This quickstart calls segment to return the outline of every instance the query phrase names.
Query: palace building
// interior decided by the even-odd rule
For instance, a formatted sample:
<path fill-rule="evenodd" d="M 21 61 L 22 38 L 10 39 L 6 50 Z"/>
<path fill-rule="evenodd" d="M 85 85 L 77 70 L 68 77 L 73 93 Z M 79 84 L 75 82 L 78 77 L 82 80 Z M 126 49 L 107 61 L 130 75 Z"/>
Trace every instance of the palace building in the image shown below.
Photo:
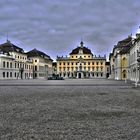
<path fill-rule="evenodd" d="M 114 46 L 113 51 L 110 55 L 109 58 L 110 62 L 111 70 L 110 78 L 118 80 L 122 80 L 129 79 L 130 74 L 129 73 L 129 51 L 132 45 L 132 38 L 133 37 L 129 36 L 128 37 L 118 42 L 117 45 Z"/>
<path fill-rule="evenodd" d="M 49 56 L 42 52 L 35 49 L 26 53 L 25 53 L 23 49 L 13 44 L 8 40 L 7 41 L 7 42 L 3 44 L 0 44 L 0 79 L 19 79 L 38 78 L 46 78 L 52 74 L 52 61 L 53 61 Z"/>
<path fill-rule="evenodd" d="M 70 57 L 63 57 L 57 56 L 57 74 L 59 74 L 59 76 L 66 78 L 106 78 L 108 74 L 106 72 L 106 56 L 102 56 L 104 57 L 94 55 L 89 48 L 85 47 L 83 42 L 81 40 L 80 46 L 76 47 L 78 48 L 73 49 L 69 56 Z"/>

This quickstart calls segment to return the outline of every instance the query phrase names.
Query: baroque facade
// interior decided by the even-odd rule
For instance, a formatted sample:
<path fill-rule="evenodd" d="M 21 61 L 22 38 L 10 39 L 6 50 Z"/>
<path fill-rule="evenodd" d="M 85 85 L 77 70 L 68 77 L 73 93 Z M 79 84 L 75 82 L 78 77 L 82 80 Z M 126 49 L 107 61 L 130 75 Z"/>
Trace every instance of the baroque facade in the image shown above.
<path fill-rule="evenodd" d="M 129 37 L 125 39 L 118 42 L 117 45 L 114 46 L 113 51 L 110 55 L 109 57 L 111 69 L 111 73 L 110 78 L 112 78 L 118 80 L 122 80 L 129 79 L 129 51 L 132 45 L 132 38 L 131 36 L 127 36 Z"/>
<path fill-rule="evenodd" d="M 110 78 L 118 80 L 130 80 L 138 83 L 139 81 L 140 83 L 140 31 L 138 31 L 134 37 L 130 36 L 127 38 L 123 40 L 118 42 L 118 44 L 114 46 L 112 53 L 111 52 L 109 58 L 110 62 L 110 69 L 111 73 L 110 74 Z"/>
<path fill-rule="evenodd" d="M 69 57 L 61 57 L 57 56 L 57 73 L 60 77 L 69 78 L 106 78 L 107 75 L 106 70 L 106 56 L 102 57 L 101 56 L 97 57 L 95 57 L 97 56 L 92 54 L 91 50 L 84 46 L 84 44 L 81 40 L 80 46 L 72 50 Z"/>
<path fill-rule="evenodd" d="M 140 63 L 138 59 L 140 59 L 140 32 L 138 33 L 137 33 L 133 40 L 133 43 L 131 48 L 130 49 L 130 59 L 129 63 L 130 67 L 128 68 L 130 68 L 129 72 L 130 70 L 130 80 L 133 81 L 140 82 Z"/>
<path fill-rule="evenodd" d="M 34 50 L 27 53 L 25 53 L 23 49 L 13 44 L 8 40 L 7 41 L 7 42 L 3 44 L 0 45 L 0 79 L 19 79 L 38 78 L 47 78 L 45 77 L 51 75 L 52 61 L 52 59 L 48 56 L 42 52 L 38 51 L 39 50 Z"/>

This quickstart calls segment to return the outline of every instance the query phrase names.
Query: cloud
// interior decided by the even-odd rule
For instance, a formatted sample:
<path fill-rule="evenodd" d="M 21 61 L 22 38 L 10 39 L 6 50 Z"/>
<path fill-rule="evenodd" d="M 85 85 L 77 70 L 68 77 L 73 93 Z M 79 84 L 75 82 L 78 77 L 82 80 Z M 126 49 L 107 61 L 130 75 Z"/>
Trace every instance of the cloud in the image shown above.
<path fill-rule="evenodd" d="M 0 35 L 1 39 L 6 37 L 7 31 L 11 40 L 27 50 L 37 48 L 46 52 L 46 53 L 56 59 L 56 55 L 68 55 L 72 49 L 79 45 L 80 38 L 83 37 L 86 44 L 92 50 L 98 53 L 103 54 L 110 52 L 114 45 L 120 40 L 132 33 L 135 33 L 136 28 L 139 26 L 140 18 L 140 0 L 129 0 L 125 1 L 119 0 L 113 1 L 115 0 L 76 0 L 78 1 L 72 0 L 67 1 L 65 0 L 52 0 L 54 1 L 46 0 L 21 0 L 23 1 L 15 0 L 1 0 L 0 3 L 1 7 L 0 12 L 0 20 L 1 18 L 0 27 Z"/>

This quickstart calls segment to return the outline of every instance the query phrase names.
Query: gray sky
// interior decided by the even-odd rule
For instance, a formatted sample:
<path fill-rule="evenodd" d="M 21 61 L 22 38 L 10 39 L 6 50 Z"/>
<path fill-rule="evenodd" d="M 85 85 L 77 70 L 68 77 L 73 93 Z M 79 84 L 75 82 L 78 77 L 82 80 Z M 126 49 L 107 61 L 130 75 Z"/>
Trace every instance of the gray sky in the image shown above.
<path fill-rule="evenodd" d="M 140 24 L 140 0 L 0 0 L 0 44 L 6 41 L 7 32 L 9 35 L 9 40 L 20 47 L 24 48 L 26 52 L 27 51 L 36 48 L 46 53 L 55 59 L 57 55 L 67 55 L 78 45 L 82 37 L 86 46 L 92 50 L 93 54 L 100 54 L 102 55 L 107 54 L 112 51 L 113 46 L 120 40 L 133 33 L 134 35 Z"/>

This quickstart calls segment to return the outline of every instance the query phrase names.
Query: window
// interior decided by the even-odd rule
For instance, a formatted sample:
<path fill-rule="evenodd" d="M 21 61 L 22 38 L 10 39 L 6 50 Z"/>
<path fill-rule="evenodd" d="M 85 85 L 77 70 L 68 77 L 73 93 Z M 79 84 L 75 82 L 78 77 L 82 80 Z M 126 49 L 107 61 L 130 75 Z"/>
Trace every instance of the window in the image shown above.
<path fill-rule="evenodd" d="M 86 67 L 84 67 L 85 72 L 86 71 Z"/>
<path fill-rule="evenodd" d="M 15 62 L 15 64 L 15 69 L 17 66 Z"/>
<path fill-rule="evenodd" d="M 69 61 L 67 64 L 69 65 Z"/>
<path fill-rule="evenodd" d="M 7 68 L 9 68 L 9 62 L 7 62 Z"/>
<path fill-rule="evenodd" d="M 90 58 L 90 56 L 87 57 Z"/>
<path fill-rule="evenodd" d="M 3 72 L 3 78 L 5 78 L 5 72 Z"/>
<path fill-rule="evenodd" d="M 58 64 L 61 65 L 61 63 Z"/>
<path fill-rule="evenodd" d="M 103 71 L 103 67 L 101 67 L 101 71 Z"/>
<path fill-rule="evenodd" d="M 73 67 L 71 68 L 72 70 L 73 72 Z"/>
<path fill-rule="evenodd" d="M 107 67 L 107 71 L 109 71 L 109 67 Z"/>
<path fill-rule="evenodd" d="M 34 61 L 37 62 L 37 60 Z"/>
<path fill-rule="evenodd" d="M 71 64 L 73 65 L 73 61 Z"/>
<path fill-rule="evenodd" d="M 103 62 L 101 62 L 101 65 L 103 65 Z"/>
<path fill-rule="evenodd" d="M 62 64 L 65 65 L 65 62 Z"/>
<path fill-rule="evenodd" d="M 96 62 L 96 65 L 100 64 L 98 63 L 100 62 Z"/>
<path fill-rule="evenodd" d="M 15 73 L 15 78 L 16 76 L 16 71 Z"/>
<path fill-rule="evenodd" d="M 90 62 L 88 62 L 88 65 L 90 65 Z"/>
<path fill-rule="evenodd" d="M 84 62 L 84 65 L 86 65 L 86 62 Z"/>
<path fill-rule="evenodd" d="M 5 68 L 5 61 L 3 61 L 3 68 Z"/>
<path fill-rule="evenodd" d="M 101 73 L 101 77 L 103 77 L 103 73 Z"/>
<path fill-rule="evenodd" d="M 83 57 L 86 58 L 86 56 Z"/>
<path fill-rule="evenodd" d="M 97 72 L 97 76 L 98 78 L 98 74 Z"/>
<path fill-rule="evenodd" d="M 73 56 L 72 57 L 73 59 Z"/>
<path fill-rule="evenodd" d="M 10 72 L 10 77 L 12 77 L 12 72 Z"/>
<path fill-rule="evenodd" d="M 9 77 L 9 72 L 7 72 L 7 77 Z"/>
<path fill-rule="evenodd" d="M 97 72 L 98 71 L 98 67 L 96 67 Z"/>
<path fill-rule="evenodd" d="M 12 68 L 12 61 L 10 64 L 10 68 Z"/>
<path fill-rule="evenodd" d="M 94 65 L 94 62 L 92 62 L 92 65 Z"/>
<path fill-rule="evenodd" d="M 35 71 L 37 71 L 37 66 L 35 66 Z"/>

